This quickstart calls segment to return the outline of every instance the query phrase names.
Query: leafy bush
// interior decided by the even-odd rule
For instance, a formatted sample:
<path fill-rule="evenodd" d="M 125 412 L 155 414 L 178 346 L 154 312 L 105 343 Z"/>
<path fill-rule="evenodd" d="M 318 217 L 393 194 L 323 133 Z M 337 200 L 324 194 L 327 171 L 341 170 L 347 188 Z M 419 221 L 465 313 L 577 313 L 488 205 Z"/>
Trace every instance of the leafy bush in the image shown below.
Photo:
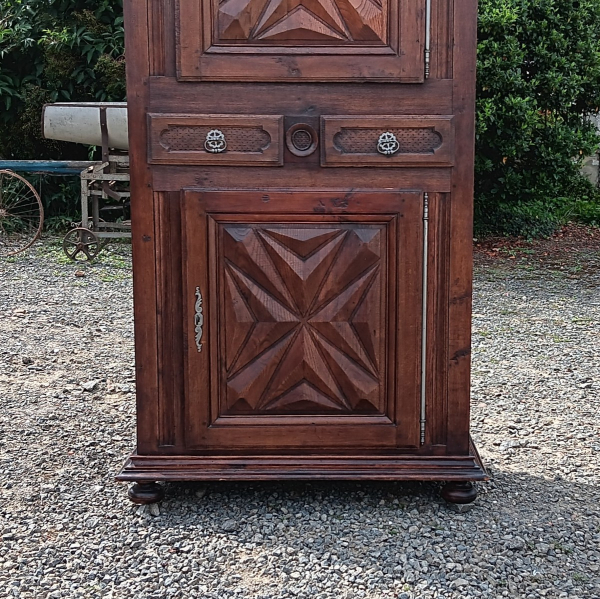
<path fill-rule="evenodd" d="M 496 233 L 533 236 L 550 234 L 565 218 L 580 217 L 592 222 L 600 217 L 600 198 L 597 191 L 580 173 L 581 159 L 596 152 L 600 141 L 597 130 L 586 116 L 597 113 L 600 102 L 600 0 L 480 0 L 478 59 L 476 158 L 476 227 L 479 233 Z"/>
<path fill-rule="evenodd" d="M 597 151 L 600 136 L 586 117 L 598 111 L 600 100 L 600 0 L 479 0 L 478 79 L 475 198 L 476 230 L 480 233 L 496 233 L 532 236 L 548 234 L 566 219 L 577 219 L 600 225 L 600 195 L 580 174 L 581 159 Z M 41 139 L 39 126 L 42 104 L 54 101 L 119 101 L 125 97 L 123 46 L 122 0 L 0 0 L 0 108 L 0 156 L 4 158 L 34 159 L 53 158 L 87 159 L 86 147 Z M 63 215 L 78 204 L 76 190 L 62 197 L 71 187 L 45 182 L 49 212 Z"/>
<path fill-rule="evenodd" d="M 40 127 L 41 107 L 45 102 L 68 101 L 100 101 L 123 100 L 125 95 L 124 74 L 124 38 L 122 8 L 122 0 L 0 0 L 0 130 L 0 156 L 6 159 L 85 158 L 88 149 L 41 139 Z"/>
<path fill-rule="evenodd" d="M 4 159 L 59 159 L 88 160 L 89 149 L 81 145 L 42 139 L 40 126 L 42 107 L 45 103 L 60 101 L 122 101 L 125 97 L 125 74 L 122 0 L 0 0 L 0 157 Z M 48 216 L 73 215 L 78 211 L 79 200 L 78 183 L 75 179 L 43 177 L 42 196 Z"/>

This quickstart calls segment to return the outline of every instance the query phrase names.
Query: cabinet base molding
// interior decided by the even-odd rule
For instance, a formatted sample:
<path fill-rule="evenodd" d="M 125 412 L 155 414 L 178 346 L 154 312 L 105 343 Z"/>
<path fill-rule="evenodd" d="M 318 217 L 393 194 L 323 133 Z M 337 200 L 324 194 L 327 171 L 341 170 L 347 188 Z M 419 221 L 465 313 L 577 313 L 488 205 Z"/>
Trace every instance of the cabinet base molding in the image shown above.
<path fill-rule="evenodd" d="M 116 478 L 120 481 L 200 481 L 295 480 L 417 480 L 440 481 L 482 481 L 489 478 L 473 446 L 469 456 L 349 456 L 345 455 L 261 456 L 209 456 L 203 455 L 191 456 L 139 455 L 135 453 L 131 455 Z"/>

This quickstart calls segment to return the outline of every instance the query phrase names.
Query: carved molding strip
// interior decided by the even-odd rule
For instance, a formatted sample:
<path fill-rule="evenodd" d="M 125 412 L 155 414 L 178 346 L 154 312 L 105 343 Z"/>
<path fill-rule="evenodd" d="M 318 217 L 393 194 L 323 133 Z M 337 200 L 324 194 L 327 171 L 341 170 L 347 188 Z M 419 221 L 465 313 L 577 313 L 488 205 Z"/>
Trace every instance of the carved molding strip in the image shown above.
<path fill-rule="evenodd" d="M 420 417 L 420 444 L 424 445 L 426 441 L 427 411 L 427 396 L 426 392 L 427 388 L 427 335 L 428 327 L 427 319 L 428 297 L 428 273 L 429 251 L 429 195 L 427 192 L 423 194 L 423 245 L 422 294 L 422 312 L 421 365 L 421 394 Z"/>

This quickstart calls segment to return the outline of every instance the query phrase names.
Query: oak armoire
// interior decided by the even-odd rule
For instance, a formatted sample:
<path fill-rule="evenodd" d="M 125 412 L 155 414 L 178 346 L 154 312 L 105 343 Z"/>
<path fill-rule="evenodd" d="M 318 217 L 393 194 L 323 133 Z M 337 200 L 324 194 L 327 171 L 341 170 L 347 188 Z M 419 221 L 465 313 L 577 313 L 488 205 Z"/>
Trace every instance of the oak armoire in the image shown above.
<path fill-rule="evenodd" d="M 449 501 L 466 504 L 477 496 L 472 482 L 486 477 L 469 434 L 470 318 L 471 314 L 476 0 L 125 0 L 126 53 L 131 167 L 138 445 L 117 479 L 135 482 L 128 495 L 136 503 L 156 502 L 162 495 L 161 481 L 206 480 L 327 479 L 448 480 L 441 494 Z"/>

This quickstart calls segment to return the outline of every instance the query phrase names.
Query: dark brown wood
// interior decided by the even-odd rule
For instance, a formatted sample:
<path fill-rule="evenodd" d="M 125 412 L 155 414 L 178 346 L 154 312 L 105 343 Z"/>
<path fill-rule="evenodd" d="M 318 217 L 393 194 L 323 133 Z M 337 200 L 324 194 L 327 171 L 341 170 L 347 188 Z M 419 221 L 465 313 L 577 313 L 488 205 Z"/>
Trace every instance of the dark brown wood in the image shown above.
<path fill-rule="evenodd" d="M 286 129 L 286 145 L 288 150 L 295 156 L 302 158 L 313 154 L 317 148 L 319 143 L 319 135 L 312 123 L 304 122 L 309 119 L 299 119 L 299 122 L 291 124 Z"/>
<path fill-rule="evenodd" d="M 468 451 L 469 437 L 471 339 L 473 207 L 474 156 L 475 124 L 474 118 L 475 98 L 476 53 L 467 50 L 476 46 L 477 31 L 475 26 L 467 27 L 465 23 L 476 23 L 478 4 L 474 1 L 459 1 L 454 3 L 454 29 L 455 49 L 453 67 L 454 78 L 455 128 L 462 133 L 457 137 L 455 150 L 460 159 L 453 170 L 453 180 L 451 200 L 451 214 L 449 232 L 449 313 L 448 317 L 450 325 L 448 350 L 448 383 L 449 405 L 447 426 L 448 452 L 463 453 Z"/>
<path fill-rule="evenodd" d="M 137 423 L 138 427 L 137 450 L 143 452 L 156 451 L 158 426 L 158 330 L 157 315 L 160 309 L 156 292 L 159 282 L 156 275 L 155 210 L 150 171 L 146 161 L 147 136 L 146 129 L 148 99 L 149 53 L 148 0 L 136 0 L 135 5 L 130 0 L 124 3 L 125 20 L 127 24 L 126 39 L 129 50 L 127 54 L 128 115 L 131 187 L 134 192 L 131 204 L 134 283 L 134 312 L 135 334 Z"/>
<path fill-rule="evenodd" d="M 184 333 L 181 300 L 182 281 L 180 220 L 181 208 L 177 194 L 160 194 L 155 195 L 156 216 L 157 255 L 156 259 L 158 270 L 165 275 L 159 278 L 157 290 L 159 301 L 162 308 L 157 314 L 158 332 L 158 364 L 159 378 L 158 401 L 158 440 L 161 447 L 177 448 L 183 435 L 184 375 L 181 366 L 183 359 L 183 347 L 181 341 Z"/>
<path fill-rule="evenodd" d="M 445 484 L 441 492 L 443 499 L 450 503 L 461 504 L 465 504 L 472 503 L 477 497 L 477 489 L 471 482 L 463 481 L 452 481 Z"/>
<path fill-rule="evenodd" d="M 189 188 L 218 189 L 288 189 L 296 181 L 299 189 L 354 189 L 346 186 L 351 180 L 357 189 L 365 190 L 372 189 L 375 181 L 379 184 L 379 189 L 419 189 L 423 184 L 423 169 L 405 167 L 396 169 L 385 168 L 365 167 L 324 168 L 319 172 L 315 172 L 314 161 L 309 161 L 309 156 L 306 163 L 286 162 L 284 168 L 256 167 L 237 167 L 233 178 L 231 170 L 218 167 L 204 166 L 198 169 L 192 169 L 179 166 L 156 165 L 153 169 L 153 186 L 156 191 L 176 191 Z M 451 192 L 451 169 L 442 169 L 432 168 L 426 171 L 428 187 L 439 192 Z"/>
<path fill-rule="evenodd" d="M 128 495 L 131 501 L 134 503 L 142 505 L 156 503 L 163 499 L 164 495 L 164 491 L 163 487 L 155 482 L 139 481 L 134 484 L 128 491 Z"/>
<path fill-rule="evenodd" d="M 424 81 L 425 0 L 383 0 L 379 3 L 348 0 L 255 0 L 245 3 L 228 0 L 221 2 L 179 0 L 178 44 L 179 80 L 204 81 L 268 81 L 277 82 L 292 79 L 298 81 Z"/>
<path fill-rule="evenodd" d="M 430 66 L 431 76 L 433 80 L 443 81 L 445 79 L 452 79 L 453 67 L 453 58 L 454 2 L 449 2 L 441 0 L 432 2 L 432 25 L 431 48 L 431 64 Z"/>
<path fill-rule="evenodd" d="M 454 158 L 454 134 L 451 116 L 438 117 L 406 116 L 389 115 L 376 117 L 363 115 L 338 117 L 322 116 L 322 166 L 358 166 L 399 167 L 417 164 L 424 166 L 451 166 Z M 399 141 L 400 149 L 396 154 L 389 156 L 382 155 L 377 148 L 380 134 L 391 131 Z"/>
<path fill-rule="evenodd" d="M 262 115 L 238 116 L 214 114 L 191 115 L 181 114 L 148 114 L 150 135 L 149 162 L 155 164 L 229 165 L 248 166 L 274 165 L 281 166 L 283 162 L 283 116 Z M 226 149 L 221 153 L 211 153 L 206 151 L 205 146 L 206 135 L 212 130 L 218 130 L 223 133 L 226 141 Z"/>
<path fill-rule="evenodd" d="M 335 480 L 444 480 L 461 482 L 485 480 L 487 476 L 475 456 L 414 456 L 406 453 L 396 456 L 370 452 L 369 456 L 352 454 L 340 455 L 300 455 L 286 456 L 254 455 L 250 460 L 247 455 L 215 456 L 203 455 L 145 456 L 133 454 L 128 460 L 117 480 L 146 480 L 150 477 L 160 480 L 172 480 L 176 481 L 195 480 L 308 480 L 317 478 Z"/>
<path fill-rule="evenodd" d="M 258 82 L 252 84 L 252 94 L 246 93 L 247 83 L 225 82 L 221 83 L 207 82 L 202 84 L 202 94 L 198 93 L 198 86 L 190 84 L 177 85 L 177 80 L 169 77 L 151 77 L 148 83 L 152 112 L 180 113 L 185 106 L 186 112 L 199 114 L 216 113 L 251 114 L 318 115 L 359 115 L 363 114 L 380 115 L 453 115 L 453 81 L 443 79 L 429 79 L 425 85 L 384 85 L 372 83 L 338 83 L 333 86 L 304 82 L 298 89 L 298 84 L 277 83 L 277 103 L 273 102 L 274 85 Z"/>
<path fill-rule="evenodd" d="M 411 281 L 396 270 L 413 261 L 408 256 L 419 243 L 421 204 L 419 194 L 324 192 L 186 192 L 183 203 L 184 241 L 188 258 L 185 267 L 188 311 L 193 309 L 195 289 L 199 287 L 204 297 L 203 351 L 198 351 L 195 339 L 187 338 L 188 447 L 226 444 L 230 447 L 305 447 L 378 446 L 417 445 L 415 419 L 398 430 L 394 415 L 411 413 L 418 399 L 418 375 L 408 376 L 414 361 L 409 351 L 395 359 L 396 335 L 400 337 L 403 347 L 419 350 L 420 329 L 412 324 L 419 321 L 420 278 L 416 267 Z M 397 320 L 395 306 L 396 292 L 389 287 L 404 279 L 398 290 L 402 320 Z M 196 399 L 212 395 L 212 406 Z M 401 379 L 401 392 L 391 391 Z M 213 358 L 209 366 L 205 345 Z"/>
<path fill-rule="evenodd" d="M 469 398 L 473 152 L 476 0 L 431 0 L 431 45 L 426 66 L 427 0 L 135 0 L 125 0 L 132 193 L 138 429 L 138 446 L 118 478 L 137 481 L 132 499 L 138 501 L 161 492 L 151 480 L 335 479 L 448 480 L 460 483 L 484 479 L 486 475 L 469 437 Z M 445 496 L 465 501 L 474 491 L 465 485 L 446 487 Z M 385 156 L 379 141 L 387 133 L 393 153 Z"/>
<path fill-rule="evenodd" d="M 428 292 L 427 367 L 428 377 L 426 394 L 429 399 L 429 412 L 427 420 L 426 442 L 434 452 L 445 451 L 448 409 L 448 383 L 447 378 L 449 321 L 448 303 L 450 247 L 449 225 L 451 204 L 449 194 L 431 194 L 429 218 L 430 228 L 430 249 L 428 259 Z"/>

